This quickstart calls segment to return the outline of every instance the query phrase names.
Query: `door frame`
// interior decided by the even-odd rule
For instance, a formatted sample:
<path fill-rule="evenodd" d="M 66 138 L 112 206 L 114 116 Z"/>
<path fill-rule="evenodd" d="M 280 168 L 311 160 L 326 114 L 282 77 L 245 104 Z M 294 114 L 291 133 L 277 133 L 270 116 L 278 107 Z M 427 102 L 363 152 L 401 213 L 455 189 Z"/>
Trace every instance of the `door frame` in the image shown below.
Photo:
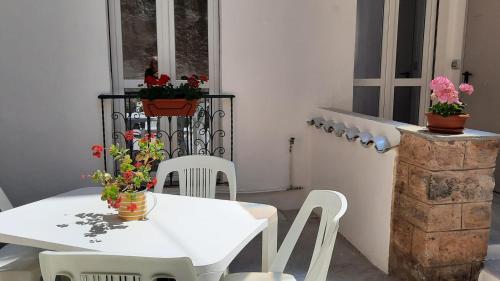
<path fill-rule="evenodd" d="M 430 93 L 429 82 L 432 78 L 433 72 L 436 23 L 438 4 L 438 0 L 427 0 L 425 18 L 424 37 L 422 55 L 422 72 L 420 78 L 395 78 L 396 59 L 399 6 L 400 0 L 384 0 L 384 12 L 381 63 L 381 67 L 380 78 L 360 79 L 354 79 L 353 86 L 358 87 L 379 87 L 379 116 L 388 119 L 393 119 L 394 96 L 394 87 L 401 86 L 420 86 L 419 117 L 419 124 L 423 125 L 426 121 L 425 116 L 430 100 Z"/>

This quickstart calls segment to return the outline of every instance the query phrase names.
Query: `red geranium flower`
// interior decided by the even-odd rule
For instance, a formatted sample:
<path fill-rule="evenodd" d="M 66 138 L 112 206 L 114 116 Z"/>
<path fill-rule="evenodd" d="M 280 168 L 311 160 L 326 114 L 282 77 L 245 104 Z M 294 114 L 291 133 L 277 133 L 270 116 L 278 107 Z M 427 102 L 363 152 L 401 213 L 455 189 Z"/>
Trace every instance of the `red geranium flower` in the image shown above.
<path fill-rule="evenodd" d="M 120 208 L 121 200 L 122 200 L 120 196 L 119 198 L 115 200 L 109 199 L 107 200 L 108 204 L 108 207 L 111 208 L 116 208 L 116 209 Z"/>
<path fill-rule="evenodd" d="M 200 77 L 199 77 L 201 81 L 206 82 L 208 81 L 208 77 L 205 75 L 200 75 Z"/>
<path fill-rule="evenodd" d="M 187 78 L 187 83 L 190 87 L 194 88 L 198 88 L 199 86 L 199 82 L 196 76 L 193 75 L 193 76 Z"/>
<path fill-rule="evenodd" d="M 138 207 L 136 203 L 131 203 L 127 206 L 127 210 L 131 212 L 135 212 L 133 211 L 137 210 Z"/>
<path fill-rule="evenodd" d="M 134 132 L 133 130 L 129 130 L 125 132 L 124 136 L 126 141 L 132 141 L 134 138 Z"/>
<path fill-rule="evenodd" d="M 154 133 L 152 134 L 151 135 L 146 133 L 142 139 L 139 141 L 142 143 L 144 143 L 148 142 L 151 138 L 151 137 L 155 137 L 155 134 Z"/>
<path fill-rule="evenodd" d="M 134 173 L 131 171 L 125 171 L 127 172 L 123 172 L 122 175 L 126 182 L 130 182 L 131 181 L 133 176 L 134 176 Z"/>
<path fill-rule="evenodd" d="M 168 75 L 164 74 L 162 74 L 159 79 L 151 75 L 145 77 L 144 82 L 148 87 L 157 86 L 163 86 L 167 84 L 170 80 L 170 78 Z"/>
<path fill-rule="evenodd" d="M 144 80 L 144 83 L 149 87 L 156 84 L 156 80 L 158 80 L 153 76 L 146 76 Z"/>
<path fill-rule="evenodd" d="M 150 182 L 148 182 L 146 186 L 147 190 L 151 189 L 152 188 L 156 185 L 157 181 L 156 177 Z"/>
<path fill-rule="evenodd" d="M 168 83 L 171 79 L 168 75 L 164 74 L 163 73 L 160 77 L 159 81 L 161 84 L 162 85 L 166 85 L 166 83 Z"/>
<path fill-rule="evenodd" d="M 139 168 L 143 165 L 142 162 L 138 162 L 140 161 L 137 162 L 133 165 L 137 168 Z"/>
<path fill-rule="evenodd" d="M 101 158 L 102 153 L 104 149 L 105 148 L 101 145 L 96 145 L 98 144 L 94 145 L 91 148 L 93 156 L 97 158 Z"/>

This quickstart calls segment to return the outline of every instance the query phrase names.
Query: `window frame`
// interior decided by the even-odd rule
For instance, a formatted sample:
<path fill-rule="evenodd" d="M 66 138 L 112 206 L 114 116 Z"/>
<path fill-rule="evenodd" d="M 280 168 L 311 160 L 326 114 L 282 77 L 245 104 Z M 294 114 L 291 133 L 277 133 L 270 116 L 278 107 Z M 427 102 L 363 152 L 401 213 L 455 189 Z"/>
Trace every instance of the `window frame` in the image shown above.
<path fill-rule="evenodd" d="M 167 73 L 172 77 L 176 77 L 175 48 L 174 0 L 156 0 L 157 43 L 158 57 L 158 67 L 160 73 Z M 108 0 L 108 14 L 110 45 L 110 53 L 112 72 L 113 94 L 124 94 L 125 89 L 129 89 L 138 88 L 138 84 L 143 84 L 143 79 L 124 79 L 122 39 L 120 0 Z M 207 0 L 208 32 L 208 45 L 209 79 L 208 83 L 200 86 L 203 88 L 208 88 L 210 94 L 220 94 L 220 39 L 219 0 Z M 186 81 L 184 80 L 174 80 L 172 84 L 177 85 Z"/>

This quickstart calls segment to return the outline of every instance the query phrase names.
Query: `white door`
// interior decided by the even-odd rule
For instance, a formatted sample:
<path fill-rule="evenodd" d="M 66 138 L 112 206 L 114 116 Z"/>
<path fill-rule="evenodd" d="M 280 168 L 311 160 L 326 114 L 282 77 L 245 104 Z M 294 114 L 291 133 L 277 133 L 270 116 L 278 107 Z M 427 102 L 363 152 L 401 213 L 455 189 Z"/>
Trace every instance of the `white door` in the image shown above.
<path fill-rule="evenodd" d="M 471 114 L 471 118 L 467 122 L 467 127 L 482 130 L 500 133 L 500 90 L 498 82 L 500 78 L 500 0 L 486 0 L 476 1 L 468 1 L 464 56 L 463 72 L 468 72 L 472 74 L 469 78 L 469 82 L 472 83 L 476 91 L 473 96 L 464 98 L 465 103 L 468 105 L 467 111 Z M 497 168 L 496 177 L 496 182 L 500 183 L 500 172 Z M 497 167 L 500 167 L 500 159 L 497 158 Z M 500 185 L 497 184 L 496 190 L 500 190 Z"/>
<path fill-rule="evenodd" d="M 356 47 L 353 100 L 353 111 L 403 122 L 417 124 L 423 124 L 425 111 L 429 105 L 429 92 L 428 83 L 432 76 L 432 68 L 434 49 L 434 39 L 436 16 L 437 0 L 358 0 Z"/>

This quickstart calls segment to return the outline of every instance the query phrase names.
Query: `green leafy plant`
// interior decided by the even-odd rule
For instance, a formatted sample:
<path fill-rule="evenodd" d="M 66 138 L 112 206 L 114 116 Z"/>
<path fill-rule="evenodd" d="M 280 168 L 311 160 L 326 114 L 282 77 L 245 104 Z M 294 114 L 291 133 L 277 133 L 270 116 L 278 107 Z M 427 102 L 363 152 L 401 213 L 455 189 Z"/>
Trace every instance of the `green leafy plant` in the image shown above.
<path fill-rule="evenodd" d="M 459 104 L 453 103 L 455 104 L 440 103 L 436 103 L 431 107 L 429 108 L 429 112 L 440 115 L 444 117 L 455 115 L 465 114 L 465 104 L 463 103 Z"/>
<path fill-rule="evenodd" d="M 136 192 L 152 189 L 156 183 L 156 178 L 152 178 L 150 174 L 152 167 L 156 161 L 160 161 L 164 159 L 164 144 L 154 136 L 150 136 L 146 134 L 144 137 L 137 140 L 139 149 L 134 158 L 131 157 L 128 149 L 121 147 L 117 144 L 113 144 L 109 149 L 109 154 L 119 164 L 119 172 L 115 177 L 109 173 L 99 170 L 95 171 L 91 176 L 92 180 L 103 185 L 103 189 L 101 195 L 101 199 L 108 202 L 108 207 L 119 208 L 121 201 L 120 193 L 126 193 L 131 200 L 136 196 Z M 94 157 L 101 158 L 104 149 L 102 145 L 94 145 L 91 149 Z M 133 131 L 127 131 L 124 138 L 128 141 L 134 141 Z M 133 209 L 134 205 L 129 205 L 132 207 Z"/>

